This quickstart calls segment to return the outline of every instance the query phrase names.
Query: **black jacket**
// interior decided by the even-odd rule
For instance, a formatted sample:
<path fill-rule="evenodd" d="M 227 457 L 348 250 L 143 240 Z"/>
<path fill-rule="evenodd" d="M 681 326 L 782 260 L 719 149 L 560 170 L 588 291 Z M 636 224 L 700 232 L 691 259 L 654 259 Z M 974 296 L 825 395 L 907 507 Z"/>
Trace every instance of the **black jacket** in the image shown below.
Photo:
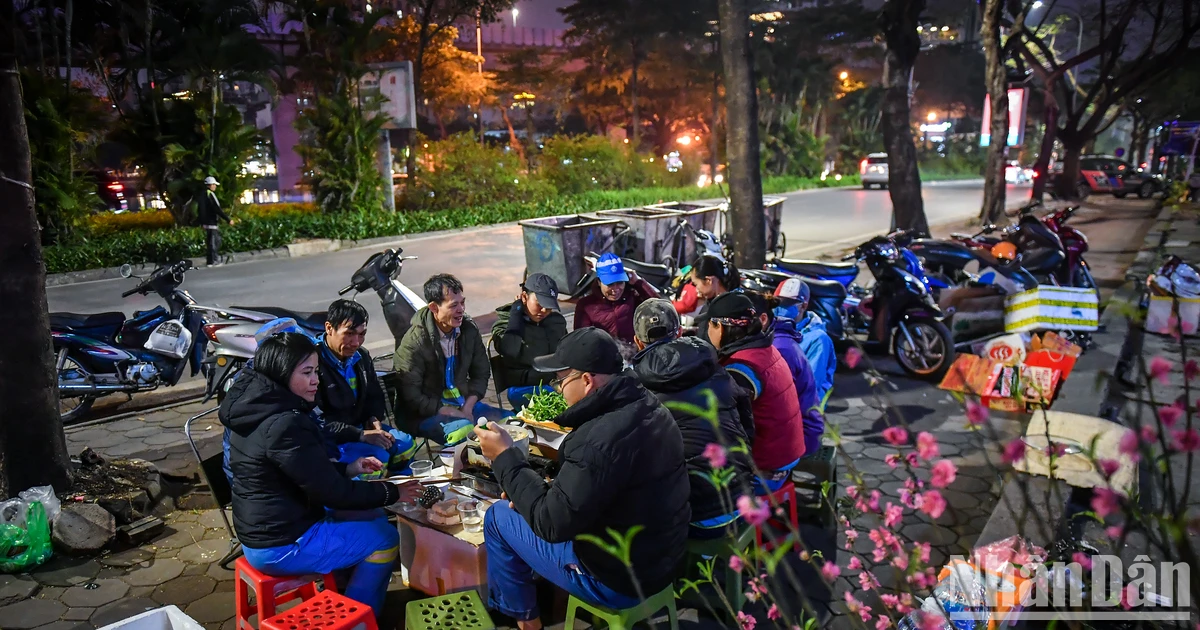
<path fill-rule="evenodd" d="M 251 548 L 266 548 L 291 544 L 326 515 L 326 508 L 356 510 L 377 508 L 395 503 L 401 497 L 397 487 L 387 482 L 352 481 L 346 477 L 346 466 L 329 460 L 319 423 L 312 416 L 307 403 L 286 389 L 247 367 L 237 378 L 220 408 L 219 419 L 230 431 L 229 464 L 232 472 L 233 510 L 234 523 L 240 542 Z"/>
<path fill-rule="evenodd" d="M 218 225 L 220 221 L 229 222 L 230 218 L 222 209 L 213 192 L 205 189 L 201 197 L 197 203 L 197 218 L 199 225 Z"/>
<path fill-rule="evenodd" d="M 339 366 L 335 365 L 332 351 L 322 342 L 318 351 L 320 385 L 315 403 L 325 415 L 325 431 L 339 444 L 361 441 L 365 423 L 373 417 L 383 423 L 386 419 L 386 398 L 377 377 L 370 354 L 363 347 L 358 350 L 358 360 L 354 367 L 357 382 L 358 394 L 350 387 Z"/>
<path fill-rule="evenodd" d="M 688 503 L 689 489 L 681 435 L 668 411 L 630 373 L 617 376 L 560 415 L 554 422 L 572 429 L 559 449 L 560 473 L 550 485 L 528 465 L 524 453 L 514 448 L 506 450 L 493 462 L 493 469 L 509 499 L 539 537 L 551 543 L 575 541 L 574 550 L 587 571 L 607 586 L 626 595 L 637 596 L 628 571 L 621 561 L 580 536 L 592 535 L 610 543 L 609 528 L 623 535 L 636 525 L 645 528 L 633 537 L 631 554 L 632 570 L 645 594 L 659 592 L 674 580 L 683 564 L 690 514 Z"/>
<path fill-rule="evenodd" d="M 677 409 L 670 409 L 682 436 L 691 487 L 690 500 L 693 522 L 709 519 L 734 511 L 736 497 L 748 492 L 753 474 L 751 461 L 746 453 L 728 452 L 726 465 L 733 468 L 735 475 L 728 487 L 720 490 L 707 478 L 713 472 L 709 460 L 703 455 L 708 443 L 721 443 L 728 448 L 744 441 L 747 451 L 751 445 L 754 429 L 750 399 L 718 362 L 715 349 L 709 343 L 694 337 L 685 337 L 649 346 L 634 358 L 634 372 L 645 387 L 656 395 L 664 405 L 669 402 L 686 403 L 707 409 L 709 403 L 705 391 L 712 391 L 716 399 L 720 440 L 708 419 Z"/>
<path fill-rule="evenodd" d="M 441 334 L 428 307 L 422 307 L 412 318 L 411 327 L 405 334 L 394 354 L 394 368 L 400 375 L 399 402 L 395 416 L 408 422 L 407 428 L 413 433 L 419 421 L 437 414 L 445 387 L 446 357 L 439 340 Z M 479 329 L 470 317 L 464 316 L 457 339 L 457 357 L 454 375 L 455 385 L 464 398 L 476 396 L 480 401 L 486 396 L 490 377 L 490 362 Z"/>
<path fill-rule="evenodd" d="M 518 317 L 512 317 L 512 310 L 519 301 L 496 308 L 497 319 L 491 332 L 499 355 L 504 359 L 505 373 L 504 377 L 508 387 L 535 386 L 548 383 L 555 377 L 532 369 L 532 360 L 537 357 L 553 354 L 562 338 L 567 334 L 566 319 L 559 312 L 552 312 L 540 322 L 533 322 L 522 308 Z"/>

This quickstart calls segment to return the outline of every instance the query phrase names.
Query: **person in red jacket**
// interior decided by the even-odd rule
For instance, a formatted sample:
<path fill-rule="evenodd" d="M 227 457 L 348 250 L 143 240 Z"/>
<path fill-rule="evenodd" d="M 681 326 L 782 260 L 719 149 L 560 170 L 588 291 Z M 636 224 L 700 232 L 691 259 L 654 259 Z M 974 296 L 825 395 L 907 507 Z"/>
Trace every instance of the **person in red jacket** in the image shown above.
<path fill-rule="evenodd" d="M 751 452 L 759 477 L 755 479 L 755 491 L 760 494 L 774 492 L 782 486 L 805 453 L 804 422 L 799 399 L 789 366 L 778 350 L 773 347 L 771 334 L 763 330 L 760 317 L 751 300 L 744 293 L 732 292 L 720 295 L 709 304 L 708 338 L 718 350 L 719 359 L 737 383 L 751 395 L 754 430 Z"/>
<path fill-rule="evenodd" d="M 613 253 L 601 255 L 596 264 L 597 281 L 589 293 L 579 300 L 575 308 L 574 329 L 579 330 L 588 327 L 597 327 L 607 332 L 617 340 L 632 345 L 634 341 L 634 312 L 639 305 L 649 299 L 658 296 L 657 291 L 644 280 L 626 272 L 620 258 Z"/>

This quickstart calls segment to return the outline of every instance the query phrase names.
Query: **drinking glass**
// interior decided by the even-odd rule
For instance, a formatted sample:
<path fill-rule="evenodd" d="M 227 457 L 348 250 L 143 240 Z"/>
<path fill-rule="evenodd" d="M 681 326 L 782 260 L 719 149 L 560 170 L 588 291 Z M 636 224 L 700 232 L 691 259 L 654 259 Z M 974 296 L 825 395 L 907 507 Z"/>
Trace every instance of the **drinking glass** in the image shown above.
<path fill-rule="evenodd" d="M 460 502 L 457 507 L 463 527 L 466 532 L 481 532 L 483 528 L 483 514 L 480 508 L 479 502 L 474 500 L 466 500 Z"/>

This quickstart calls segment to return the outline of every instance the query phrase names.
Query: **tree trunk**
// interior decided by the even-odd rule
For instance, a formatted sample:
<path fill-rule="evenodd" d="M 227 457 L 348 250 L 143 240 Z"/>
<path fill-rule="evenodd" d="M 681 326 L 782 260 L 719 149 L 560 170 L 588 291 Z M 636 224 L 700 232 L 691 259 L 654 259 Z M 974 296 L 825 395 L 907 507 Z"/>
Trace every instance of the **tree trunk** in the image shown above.
<path fill-rule="evenodd" d="M 712 86 L 712 110 L 710 128 L 710 148 L 709 163 L 710 171 L 709 175 L 711 183 L 716 183 L 716 179 L 719 171 L 720 162 L 719 157 L 719 138 L 718 134 L 720 110 L 720 79 L 719 74 L 714 74 Z"/>
<path fill-rule="evenodd" d="M 980 215 L 980 222 L 985 225 L 998 222 L 1005 211 L 1006 196 L 1005 165 L 1007 149 L 1007 121 L 1009 108 L 1007 94 L 1007 76 L 1005 64 L 1005 50 L 1001 40 L 1001 19 L 1004 9 L 1004 0 L 985 0 L 981 30 L 986 62 L 985 79 L 988 94 L 990 98 L 990 141 L 986 156 L 984 197 Z"/>
<path fill-rule="evenodd" d="M 726 90 L 726 122 L 728 174 L 730 201 L 730 220 L 736 264 L 746 269 L 760 268 L 765 261 L 766 235 L 763 207 L 759 149 L 757 99 L 750 48 L 748 11 L 744 0 L 718 0 L 721 48 Z"/>
<path fill-rule="evenodd" d="M 1080 160 L 1085 142 L 1079 142 L 1075 138 L 1063 135 L 1060 139 L 1064 149 L 1063 171 L 1057 183 L 1057 189 L 1060 196 L 1065 199 L 1077 199 L 1076 186 L 1080 179 Z"/>
<path fill-rule="evenodd" d="M 912 70 L 920 50 L 920 40 L 916 28 L 925 4 L 924 0 L 888 0 L 880 14 L 887 45 L 883 75 L 884 96 L 883 111 L 883 132 L 889 167 L 889 191 L 893 206 L 893 223 L 895 227 L 929 234 L 929 229 L 924 210 L 916 150 L 912 133 L 910 105 L 910 91 Z"/>
<path fill-rule="evenodd" d="M 636 152 L 640 147 L 640 123 L 638 113 L 637 93 L 639 61 L 636 41 L 633 45 L 633 54 L 631 66 L 631 77 L 629 86 L 631 98 L 631 128 L 632 146 Z"/>
<path fill-rule="evenodd" d="M 1046 97 L 1044 107 L 1044 133 L 1037 161 L 1034 166 L 1035 176 L 1031 193 L 1031 201 L 1040 203 L 1044 197 L 1045 189 L 1049 183 L 1050 160 L 1056 138 L 1057 124 L 1057 109 L 1051 95 Z"/>
<path fill-rule="evenodd" d="M 507 107 L 499 107 L 508 130 L 510 140 L 510 144 L 517 153 L 521 163 L 527 163 L 523 146 L 517 137 L 511 120 L 509 116 Z"/>
<path fill-rule="evenodd" d="M 15 55 L 10 37 L 0 50 L 0 137 L 6 138 L 6 150 L 0 152 L 0 211 L 5 229 L 0 231 L 0 302 L 18 307 L 0 309 L 0 329 L 8 332 L 0 338 L 0 496 L 9 496 L 32 486 L 49 484 L 61 493 L 71 485 L 67 451 L 58 404 L 57 378 L 51 340 L 45 283 L 45 269 L 35 211 L 30 152 Z M 16 2 L 5 2 L 0 9 L 0 31 L 11 32 Z"/>

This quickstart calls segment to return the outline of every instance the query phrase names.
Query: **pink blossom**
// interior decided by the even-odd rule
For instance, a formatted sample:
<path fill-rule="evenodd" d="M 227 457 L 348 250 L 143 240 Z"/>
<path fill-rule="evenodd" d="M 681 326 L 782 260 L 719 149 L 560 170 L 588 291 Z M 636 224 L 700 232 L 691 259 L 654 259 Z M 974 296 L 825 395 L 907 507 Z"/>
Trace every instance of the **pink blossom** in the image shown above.
<path fill-rule="evenodd" d="M 901 461 L 901 455 L 893 453 L 885 456 L 885 462 L 889 467 L 894 469 L 898 467 Z"/>
<path fill-rule="evenodd" d="M 927 542 L 922 542 L 920 543 L 916 543 L 915 547 L 919 550 L 919 558 L 922 564 L 926 564 L 930 561 L 931 543 Z"/>
<path fill-rule="evenodd" d="M 918 500 L 920 495 L 916 495 L 911 491 L 906 488 L 900 488 L 898 492 L 901 503 L 906 507 L 913 509 L 918 509 L 919 507 Z"/>
<path fill-rule="evenodd" d="M 886 527 L 893 528 L 900 524 L 903 516 L 903 510 L 901 507 L 889 502 L 884 513 L 884 524 Z"/>
<path fill-rule="evenodd" d="M 1173 314 L 1169 316 L 1167 323 L 1167 330 L 1169 335 L 1177 341 L 1181 339 L 1179 319 L 1176 315 Z"/>
<path fill-rule="evenodd" d="M 877 490 L 872 490 L 870 496 L 867 506 L 871 512 L 879 512 L 879 503 L 881 496 L 880 492 Z"/>
<path fill-rule="evenodd" d="M 923 493 L 922 498 L 921 511 L 936 519 L 942 515 L 947 507 L 947 503 L 944 497 L 936 490 L 930 490 Z"/>
<path fill-rule="evenodd" d="M 1098 516 L 1102 518 L 1120 509 L 1120 496 L 1114 491 L 1107 488 L 1096 488 L 1093 492 L 1093 497 L 1091 502 L 1091 506 L 1093 510 Z"/>
<path fill-rule="evenodd" d="M 776 621 L 780 619 L 781 615 L 776 604 L 772 604 L 770 608 L 768 609 L 767 616 L 769 620 Z"/>
<path fill-rule="evenodd" d="M 847 541 L 849 544 L 853 544 L 859 536 L 859 531 L 852 529 L 847 529 L 844 533 Z"/>
<path fill-rule="evenodd" d="M 753 526 L 758 526 L 766 522 L 770 515 L 770 505 L 761 501 L 756 497 L 751 497 L 744 495 L 737 498 L 737 504 L 741 517 L 749 524 Z"/>
<path fill-rule="evenodd" d="M 1022 438 L 1016 438 L 1006 444 L 1003 451 L 1002 460 L 1006 463 L 1011 465 L 1024 459 L 1027 445 Z"/>
<path fill-rule="evenodd" d="M 799 552 L 799 556 L 802 561 L 809 561 L 812 555 L 806 550 L 802 550 Z"/>
<path fill-rule="evenodd" d="M 889 443 L 895 446 L 899 446 L 907 443 L 908 439 L 908 431 L 902 427 L 896 426 L 886 428 L 882 432 L 882 437 Z"/>
<path fill-rule="evenodd" d="M 918 488 L 918 481 L 910 476 L 905 478 L 904 483 L 904 487 L 909 490 L 915 492 Z"/>
<path fill-rule="evenodd" d="M 1106 535 L 1111 539 L 1116 540 L 1122 537 L 1124 530 L 1122 526 L 1118 525 L 1113 525 L 1115 526 L 1110 526 L 1105 529 Z"/>
<path fill-rule="evenodd" d="M 900 603 L 898 607 L 898 612 L 901 614 L 907 614 L 914 609 L 913 604 L 912 594 L 906 592 L 901 594 L 900 599 Z"/>
<path fill-rule="evenodd" d="M 898 605 L 899 601 L 899 597 L 897 595 L 889 593 L 881 593 L 879 597 L 886 607 L 894 608 Z"/>
<path fill-rule="evenodd" d="M 1195 428 L 1173 431 L 1172 435 L 1173 439 L 1172 449 L 1181 452 L 1192 452 L 1200 450 L 1200 431 Z"/>
<path fill-rule="evenodd" d="M 1053 458 L 1065 456 L 1067 447 L 1066 444 L 1059 442 L 1054 442 L 1052 441 L 1043 449 L 1044 453 Z"/>
<path fill-rule="evenodd" d="M 1168 380 L 1168 375 L 1173 365 L 1168 360 L 1162 357 L 1153 357 L 1148 365 L 1150 378 L 1157 380 L 1161 384 L 1167 384 Z"/>
<path fill-rule="evenodd" d="M 1120 464 L 1117 460 L 1101 458 L 1097 460 L 1097 465 L 1103 477 L 1107 479 L 1112 477 L 1120 468 Z"/>
<path fill-rule="evenodd" d="M 1091 556 L 1082 552 L 1075 552 L 1072 557 L 1073 562 L 1077 563 L 1084 569 L 1089 571 L 1092 567 L 1092 561 Z"/>
<path fill-rule="evenodd" d="M 827 582 L 834 582 L 840 574 L 841 570 L 835 562 L 825 562 L 821 568 L 821 574 Z"/>
<path fill-rule="evenodd" d="M 918 458 L 917 453 L 913 452 L 909 452 L 905 455 L 905 459 L 910 466 L 917 466 L 919 462 Z"/>
<path fill-rule="evenodd" d="M 985 424 L 989 418 L 989 411 L 987 407 L 973 399 L 966 402 L 966 414 L 968 421 L 971 425 L 977 426 Z"/>
<path fill-rule="evenodd" d="M 906 570 L 908 568 L 909 560 L 908 556 L 905 554 L 896 554 L 891 563 L 894 566 L 898 569 L 902 571 Z"/>
<path fill-rule="evenodd" d="M 846 494 L 851 498 L 856 498 L 860 491 L 860 487 L 856 485 L 852 486 L 846 487 Z"/>
<path fill-rule="evenodd" d="M 845 354 L 845 362 L 850 369 L 854 369 L 858 364 L 863 356 L 861 351 L 856 347 L 850 347 Z"/>
<path fill-rule="evenodd" d="M 935 613 L 927 611 L 919 611 L 916 615 L 919 630 L 940 630 L 943 626 L 943 617 Z"/>
<path fill-rule="evenodd" d="M 729 568 L 734 571 L 740 573 L 742 570 L 744 565 L 741 557 L 737 555 L 732 555 L 729 559 Z"/>
<path fill-rule="evenodd" d="M 863 565 L 862 564 L 860 558 L 856 555 L 857 556 L 852 556 L 847 566 L 848 569 L 856 571 L 861 569 Z"/>
<path fill-rule="evenodd" d="M 871 590 L 879 586 L 879 582 L 870 570 L 865 570 L 858 575 L 858 579 L 863 590 Z"/>
<path fill-rule="evenodd" d="M 875 630 L 885 630 L 891 626 L 891 620 L 885 615 L 880 615 L 877 619 L 875 623 Z"/>
<path fill-rule="evenodd" d="M 1143 425 L 1140 431 L 1142 441 L 1146 443 L 1152 443 L 1158 440 L 1158 435 L 1157 430 L 1154 426 L 1148 425 Z"/>
<path fill-rule="evenodd" d="M 844 593 L 844 598 L 847 604 L 847 610 L 852 613 L 858 612 L 863 621 L 869 620 L 871 616 L 870 614 L 871 608 L 865 605 L 851 594 L 849 591 Z"/>
<path fill-rule="evenodd" d="M 935 488 L 946 488 L 956 480 L 957 468 L 954 463 L 949 460 L 943 459 L 934 464 L 932 471 L 930 482 Z"/>
<path fill-rule="evenodd" d="M 721 445 L 717 443 L 708 443 L 703 452 L 703 457 L 708 459 L 712 468 L 723 468 L 727 462 L 727 456 L 726 449 Z"/>
<path fill-rule="evenodd" d="M 1118 447 L 1120 453 L 1132 457 L 1138 457 L 1140 446 L 1138 436 L 1133 430 L 1125 430 L 1122 435 L 1119 442 Z"/>
<path fill-rule="evenodd" d="M 1127 584 L 1121 593 L 1121 605 L 1125 610 L 1129 610 L 1133 608 L 1133 602 L 1139 595 L 1136 584 L 1130 583 L 1132 584 Z"/>
<path fill-rule="evenodd" d="M 1181 327 L 1181 329 L 1184 334 L 1190 335 L 1195 332 L 1197 326 L 1190 321 L 1183 321 Z"/>
<path fill-rule="evenodd" d="M 1190 381 L 1196 378 L 1200 373 L 1200 364 L 1194 359 L 1189 359 L 1185 364 L 1183 372 L 1186 379 Z"/>
<path fill-rule="evenodd" d="M 1184 410 L 1178 402 L 1172 405 L 1158 408 L 1158 417 L 1164 426 L 1169 427 L 1174 427 L 1184 415 Z"/>
<path fill-rule="evenodd" d="M 741 611 L 737 612 L 737 621 L 741 630 L 754 630 L 757 622 L 755 618 Z"/>
<path fill-rule="evenodd" d="M 939 455 L 939 446 L 935 436 L 928 432 L 919 432 L 916 442 L 917 446 L 917 453 L 921 459 L 929 461 L 936 459 Z"/>

